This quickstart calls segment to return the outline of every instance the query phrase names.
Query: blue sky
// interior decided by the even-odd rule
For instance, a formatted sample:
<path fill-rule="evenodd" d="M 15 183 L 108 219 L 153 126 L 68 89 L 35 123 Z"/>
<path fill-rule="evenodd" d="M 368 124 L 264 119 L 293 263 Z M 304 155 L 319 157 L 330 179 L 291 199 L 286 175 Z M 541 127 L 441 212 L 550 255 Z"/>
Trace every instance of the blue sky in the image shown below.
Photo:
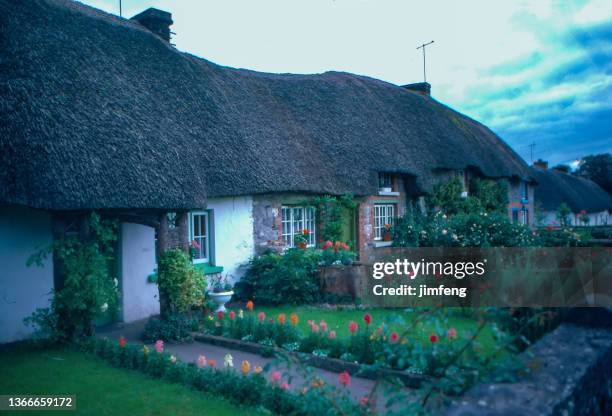
<path fill-rule="evenodd" d="M 467 0 L 463 1 L 339 0 L 215 0 L 123 0 L 124 16 L 130 17 L 148 7 L 156 7 L 173 13 L 175 37 L 173 41 L 178 48 L 223 65 L 273 72 L 314 73 L 336 70 L 366 75 L 398 84 L 422 81 L 422 57 L 415 47 L 424 42 L 435 40 L 427 52 L 427 79 L 432 85 L 432 95 L 437 99 L 489 126 L 530 162 L 530 143 L 535 143 L 534 158 L 542 158 L 553 163 L 568 163 L 583 155 L 612 151 L 612 0 L 554 1 L 550 0 L 516 1 Z M 87 4 L 118 14 L 118 0 L 84 0 Z"/>

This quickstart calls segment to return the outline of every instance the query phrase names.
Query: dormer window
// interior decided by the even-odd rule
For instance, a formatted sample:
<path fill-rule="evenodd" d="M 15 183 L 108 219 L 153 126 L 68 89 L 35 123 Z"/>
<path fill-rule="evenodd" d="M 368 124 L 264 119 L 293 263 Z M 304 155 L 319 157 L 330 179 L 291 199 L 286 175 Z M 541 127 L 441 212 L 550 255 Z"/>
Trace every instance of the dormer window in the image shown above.
<path fill-rule="evenodd" d="M 392 192 L 393 182 L 392 178 L 393 179 L 391 174 L 387 173 L 382 173 L 382 172 L 378 174 L 379 180 L 379 191 L 382 192 Z"/>

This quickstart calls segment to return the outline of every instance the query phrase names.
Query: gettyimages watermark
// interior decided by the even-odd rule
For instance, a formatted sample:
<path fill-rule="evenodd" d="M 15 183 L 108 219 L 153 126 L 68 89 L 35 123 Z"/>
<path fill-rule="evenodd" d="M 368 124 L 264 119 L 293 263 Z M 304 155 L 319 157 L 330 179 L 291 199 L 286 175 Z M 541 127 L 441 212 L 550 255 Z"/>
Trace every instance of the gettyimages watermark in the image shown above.
<path fill-rule="evenodd" d="M 545 248 L 441 248 L 387 248 L 376 251 L 376 261 L 366 262 L 366 279 L 359 289 L 363 302 L 372 306 L 393 307 L 441 306 L 481 307 L 485 306 L 506 307 L 560 307 L 597 306 L 612 307 L 612 249 L 587 247 Z"/>

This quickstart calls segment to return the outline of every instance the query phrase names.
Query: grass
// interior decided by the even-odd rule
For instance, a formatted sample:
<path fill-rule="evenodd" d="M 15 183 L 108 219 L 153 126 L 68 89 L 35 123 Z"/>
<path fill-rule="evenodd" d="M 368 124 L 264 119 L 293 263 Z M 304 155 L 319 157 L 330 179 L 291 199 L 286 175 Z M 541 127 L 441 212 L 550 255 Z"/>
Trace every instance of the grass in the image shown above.
<path fill-rule="evenodd" d="M 0 350 L 0 394 L 76 395 L 76 411 L 47 411 L 42 414 L 65 415 L 200 415 L 224 416 L 228 415 L 263 415 L 264 413 L 252 409 L 235 406 L 223 400 L 187 388 L 178 384 L 153 379 L 136 372 L 113 368 L 96 358 L 85 354 L 63 349 L 43 350 L 39 349 L 11 347 L 10 349 Z M 24 411 L 8 412 L 2 411 L 1 415 L 23 415 Z M 24 414 L 37 414 L 38 412 L 29 411 Z"/>
<path fill-rule="evenodd" d="M 366 312 L 372 316 L 372 328 L 376 328 L 382 324 L 386 324 L 393 331 L 401 333 L 407 329 L 416 312 L 399 309 L 388 309 L 378 308 L 358 310 L 352 309 L 330 309 L 314 306 L 294 306 L 260 307 L 256 306 L 255 312 L 265 312 L 267 317 L 275 317 L 280 313 L 285 313 L 288 321 L 291 313 L 296 312 L 299 318 L 298 329 L 304 334 L 310 331 L 307 321 L 312 320 L 318 323 L 322 320 L 326 321 L 330 330 L 336 330 L 338 338 L 349 337 L 348 325 L 350 321 L 355 321 L 361 327 L 365 325 L 363 317 Z M 451 313 L 446 319 L 442 328 L 435 328 L 431 323 L 421 322 L 412 329 L 408 336 L 408 341 L 412 340 L 418 342 L 428 342 L 429 337 L 435 330 L 444 331 L 452 327 L 457 330 L 459 339 L 467 339 L 476 331 L 478 323 L 474 318 L 461 316 L 457 313 Z M 481 344 L 483 353 L 487 354 L 494 351 L 497 345 L 493 337 L 491 322 L 487 324 L 476 340 Z"/>

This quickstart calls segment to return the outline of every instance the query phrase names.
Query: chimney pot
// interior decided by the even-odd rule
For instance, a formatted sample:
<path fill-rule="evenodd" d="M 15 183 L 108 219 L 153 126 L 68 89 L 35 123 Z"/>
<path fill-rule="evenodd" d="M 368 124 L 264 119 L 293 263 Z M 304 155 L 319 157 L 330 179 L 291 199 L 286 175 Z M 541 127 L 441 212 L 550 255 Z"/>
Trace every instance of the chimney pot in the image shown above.
<path fill-rule="evenodd" d="M 548 162 L 541 159 L 537 159 L 533 164 L 533 166 L 539 169 L 546 170 L 548 169 Z"/>
<path fill-rule="evenodd" d="M 149 8 L 134 16 L 130 19 L 138 22 L 150 31 L 163 39 L 167 42 L 170 42 L 170 36 L 171 34 L 170 27 L 173 23 L 171 13 L 154 8 Z"/>
<path fill-rule="evenodd" d="M 431 94 L 431 86 L 429 83 L 425 82 L 421 82 L 419 83 L 415 83 L 404 85 L 402 87 L 411 91 L 417 92 L 418 93 L 422 95 L 430 96 Z"/>

